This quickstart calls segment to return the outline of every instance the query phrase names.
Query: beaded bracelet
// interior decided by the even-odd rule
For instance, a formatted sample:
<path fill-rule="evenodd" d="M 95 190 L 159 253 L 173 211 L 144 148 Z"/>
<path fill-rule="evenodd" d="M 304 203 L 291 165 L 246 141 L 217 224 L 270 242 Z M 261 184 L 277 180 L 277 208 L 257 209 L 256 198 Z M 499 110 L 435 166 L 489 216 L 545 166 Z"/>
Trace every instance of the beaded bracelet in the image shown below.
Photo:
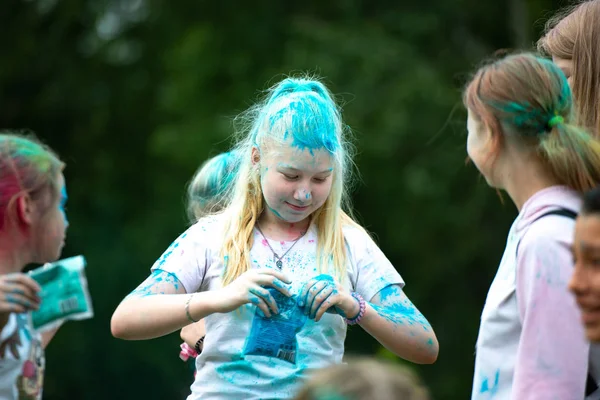
<path fill-rule="evenodd" d="M 359 302 L 359 312 L 355 317 L 350 319 L 344 317 L 344 321 L 349 325 L 355 325 L 359 323 L 364 315 L 366 310 L 366 303 L 363 297 L 359 294 L 355 292 L 351 292 L 351 296 Z"/>

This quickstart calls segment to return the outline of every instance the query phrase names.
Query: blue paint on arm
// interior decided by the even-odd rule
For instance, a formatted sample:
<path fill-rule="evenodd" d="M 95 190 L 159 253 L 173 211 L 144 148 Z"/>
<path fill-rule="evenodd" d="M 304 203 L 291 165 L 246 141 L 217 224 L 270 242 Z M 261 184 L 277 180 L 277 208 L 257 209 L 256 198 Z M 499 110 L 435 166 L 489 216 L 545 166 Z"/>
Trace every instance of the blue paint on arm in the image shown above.
<path fill-rule="evenodd" d="M 181 288 L 184 288 L 178 278 L 172 273 L 158 269 L 152 271 L 150 276 L 132 292 L 126 297 L 145 297 L 150 295 L 163 294 L 173 294 L 179 292 Z"/>
<path fill-rule="evenodd" d="M 417 325 L 422 327 L 424 331 L 429 331 L 431 327 L 428 321 L 412 303 L 398 285 L 389 285 L 383 289 L 375 296 L 371 305 L 376 312 L 382 317 L 391 322 L 398 325 Z"/>

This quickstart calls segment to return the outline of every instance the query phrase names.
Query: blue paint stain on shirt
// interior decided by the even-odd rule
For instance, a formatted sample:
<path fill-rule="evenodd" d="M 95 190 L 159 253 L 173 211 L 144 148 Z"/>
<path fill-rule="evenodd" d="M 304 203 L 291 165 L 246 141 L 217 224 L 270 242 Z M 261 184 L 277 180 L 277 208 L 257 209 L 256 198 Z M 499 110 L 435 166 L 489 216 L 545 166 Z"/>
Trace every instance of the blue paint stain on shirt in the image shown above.
<path fill-rule="evenodd" d="M 490 395 L 492 395 L 496 394 L 497 390 L 498 390 L 499 384 L 500 371 L 498 369 L 495 374 L 493 387 L 492 385 L 490 388 L 488 378 L 486 377 L 482 380 L 482 384 L 481 386 L 480 393 L 488 393 L 489 391 Z"/>
<path fill-rule="evenodd" d="M 185 232 L 174 241 L 171 244 L 158 260 L 157 264 L 159 268 L 162 267 L 173 253 L 180 245 L 181 240 L 187 237 L 187 232 Z"/>

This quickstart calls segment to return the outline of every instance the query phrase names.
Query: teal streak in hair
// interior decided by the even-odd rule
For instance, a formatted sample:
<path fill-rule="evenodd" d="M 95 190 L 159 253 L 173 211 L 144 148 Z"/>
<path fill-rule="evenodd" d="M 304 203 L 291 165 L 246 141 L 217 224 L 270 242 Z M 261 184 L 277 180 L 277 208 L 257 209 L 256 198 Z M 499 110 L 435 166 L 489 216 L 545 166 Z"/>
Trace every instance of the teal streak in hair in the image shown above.
<path fill-rule="evenodd" d="M 238 161 L 235 154 L 232 152 L 226 152 L 220 154 L 211 162 L 210 169 L 207 173 L 206 188 L 205 186 L 204 197 L 212 198 L 220 196 L 229 188 L 233 181 L 235 176 L 235 171 L 237 168 Z"/>
<path fill-rule="evenodd" d="M 283 140 L 291 140 L 293 146 L 301 150 L 307 150 L 311 152 L 318 149 L 324 149 L 331 153 L 335 152 L 340 146 L 336 123 L 339 117 L 334 104 L 319 96 L 314 92 L 294 93 L 288 104 L 269 117 L 269 129 L 283 130 Z"/>
<path fill-rule="evenodd" d="M 294 93 L 305 92 L 312 92 L 323 98 L 328 98 L 327 91 L 321 83 L 305 79 L 287 78 L 280 82 L 273 91 L 270 97 L 269 103 L 272 103 L 280 97 Z"/>
<path fill-rule="evenodd" d="M 550 60 L 538 57 L 537 56 L 537 60 L 541 63 L 554 74 L 558 76 L 558 80 L 560 85 L 560 93 L 555 106 L 556 106 L 555 114 L 561 112 L 572 104 L 572 92 L 565 74 L 555 63 Z"/>
<path fill-rule="evenodd" d="M 507 103 L 493 102 L 489 102 L 493 107 L 500 111 L 505 115 L 502 119 L 502 122 L 509 124 L 519 129 L 524 135 L 531 136 L 535 136 L 546 131 L 547 123 L 554 115 L 554 112 L 550 110 L 545 110 L 533 107 L 527 102 L 519 103 L 512 101 Z"/>
<path fill-rule="evenodd" d="M 572 96 L 572 92 L 567 80 L 566 76 L 564 74 L 561 70 L 557 68 L 559 73 L 561 77 L 561 92 L 559 96 L 558 106 L 560 110 L 562 110 L 572 105 L 573 101 Z"/>
<path fill-rule="evenodd" d="M 562 115 L 569 111 L 572 104 L 572 94 L 565 75 L 559 67 L 549 60 L 538 57 L 535 57 L 536 61 L 545 69 L 555 87 L 553 93 L 558 92 L 557 98 L 552 99 L 551 103 L 540 106 L 535 106 L 526 101 L 521 102 L 515 101 L 500 102 L 494 101 L 485 102 L 504 114 L 500 117 L 502 122 L 518 128 L 522 135 L 534 137 L 549 131 L 548 122 L 557 115 Z"/>

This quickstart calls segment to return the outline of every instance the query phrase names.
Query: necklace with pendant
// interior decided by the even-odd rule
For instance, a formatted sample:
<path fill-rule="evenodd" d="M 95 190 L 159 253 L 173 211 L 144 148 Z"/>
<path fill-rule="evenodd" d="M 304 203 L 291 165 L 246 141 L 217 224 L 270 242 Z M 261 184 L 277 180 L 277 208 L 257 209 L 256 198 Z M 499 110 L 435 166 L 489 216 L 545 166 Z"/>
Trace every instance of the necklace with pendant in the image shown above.
<path fill-rule="evenodd" d="M 302 232 L 300 236 L 296 239 L 295 239 L 293 243 L 282 256 L 279 256 L 272 247 L 268 240 L 260 228 L 261 227 L 257 224 L 256 223 L 256 227 L 258 231 L 265 240 L 269 248 L 273 254 L 276 262 L 275 263 L 278 269 L 282 269 L 283 265 L 282 259 L 289 253 L 289 252 L 298 242 L 306 233 L 306 231 Z"/>

